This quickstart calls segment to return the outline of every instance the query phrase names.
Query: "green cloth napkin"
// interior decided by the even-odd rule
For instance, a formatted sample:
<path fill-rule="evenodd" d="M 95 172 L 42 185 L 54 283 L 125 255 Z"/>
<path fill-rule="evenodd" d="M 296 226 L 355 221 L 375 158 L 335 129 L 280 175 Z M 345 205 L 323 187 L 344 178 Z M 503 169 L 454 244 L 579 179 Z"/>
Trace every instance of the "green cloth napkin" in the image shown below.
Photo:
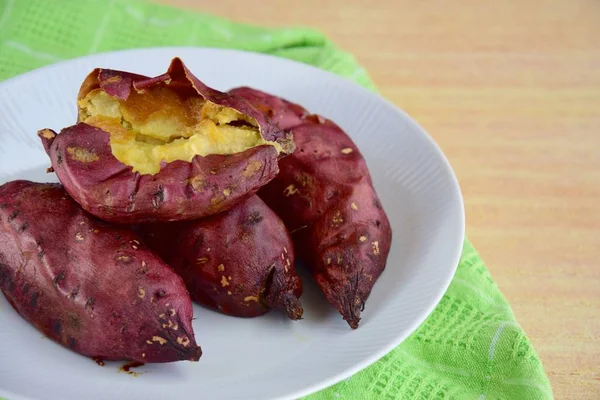
<path fill-rule="evenodd" d="M 306 398 L 310 400 L 331 399 L 487 399 L 549 399 L 553 397 L 550 385 L 540 360 L 480 258 L 469 242 L 465 241 L 462 257 L 455 278 L 440 303 L 421 327 L 399 346 L 376 363 L 351 378 Z M 373 90 L 374 86 L 368 75 L 351 55 L 338 49 L 320 33 L 305 28 L 271 29 L 243 25 L 211 16 L 135 0 L 0 0 L 0 80 L 51 63 L 88 54 L 127 48 L 166 46 L 200 46 L 234 48 L 267 53 L 307 63 L 341 75 Z"/>

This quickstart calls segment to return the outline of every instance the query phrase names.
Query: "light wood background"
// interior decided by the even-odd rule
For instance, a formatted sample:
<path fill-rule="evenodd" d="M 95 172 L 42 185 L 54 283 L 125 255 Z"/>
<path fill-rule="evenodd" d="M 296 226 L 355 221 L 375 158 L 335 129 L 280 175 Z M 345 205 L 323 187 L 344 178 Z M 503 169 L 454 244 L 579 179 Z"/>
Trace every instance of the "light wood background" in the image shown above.
<path fill-rule="evenodd" d="M 344 0 L 264 1 L 221 0 L 215 1 L 159 0 L 165 3 L 215 14 L 243 22 L 278 27 L 296 25 L 312 26 L 325 33 L 344 50 L 352 52 L 370 73 L 382 94 L 412 115 L 431 133 L 447 155 L 460 181 L 466 203 L 467 233 L 511 304 L 521 325 L 531 338 L 548 372 L 557 399 L 600 399 L 600 1 L 592 0 L 417 1 L 413 0 Z"/>

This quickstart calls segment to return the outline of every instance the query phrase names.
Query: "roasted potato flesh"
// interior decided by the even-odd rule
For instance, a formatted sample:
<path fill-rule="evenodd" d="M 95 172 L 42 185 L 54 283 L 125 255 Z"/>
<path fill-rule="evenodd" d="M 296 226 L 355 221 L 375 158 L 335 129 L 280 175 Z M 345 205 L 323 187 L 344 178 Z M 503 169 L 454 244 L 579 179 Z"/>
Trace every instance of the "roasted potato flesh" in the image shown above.
<path fill-rule="evenodd" d="M 260 145 L 273 145 L 279 152 L 281 148 L 278 143 L 266 141 L 262 136 L 255 120 L 231 108 L 220 106 L 195 96 L 188 96 L 163 84 L 139 92 L 133 91 L 125 101 L 112 97 L 101 89 L 94 89 L 78 102 L 80 121 L 106 131 L 111 135 L 110 142 L 113 155 L 122 163 L 132 167 L 134 172 L 153 175 L 159 172 L 163 162 L 169 163 L 179 160 L 190 162 L 196 156 L 235 154 Z"/>

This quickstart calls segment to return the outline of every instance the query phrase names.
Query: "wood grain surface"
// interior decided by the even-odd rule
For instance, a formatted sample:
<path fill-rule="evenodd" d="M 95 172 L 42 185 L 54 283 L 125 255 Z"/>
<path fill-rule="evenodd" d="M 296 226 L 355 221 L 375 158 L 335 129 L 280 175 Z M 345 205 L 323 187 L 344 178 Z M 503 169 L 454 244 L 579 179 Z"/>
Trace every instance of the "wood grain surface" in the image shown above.
<path fill-rule="evenodd" d="M 382 94 L 418 120 L 441 146 L 458 175 L 466 203 L 467 235 L 479 251 L 541 357 L 557 399 L 600 399 L 600 0 L 543 1 L 435 1 L 393 0 L 359 1 L 352 0 L 260 1 L 222 0 L 211 2 L 188 0 L 160 0 L 164 3 L 211 13 L 239 21 L 267 26 L 310 26 L 321 30 L 343 49 L 353 53 L 368 70 Z"/>

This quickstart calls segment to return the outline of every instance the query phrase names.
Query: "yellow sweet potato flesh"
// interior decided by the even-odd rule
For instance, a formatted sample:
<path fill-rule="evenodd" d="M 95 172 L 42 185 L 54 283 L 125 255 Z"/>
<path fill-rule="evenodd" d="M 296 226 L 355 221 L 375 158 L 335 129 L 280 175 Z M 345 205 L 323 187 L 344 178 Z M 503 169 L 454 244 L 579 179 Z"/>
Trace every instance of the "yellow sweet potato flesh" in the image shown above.
<path fill-rule="evenodd" d="M 101 89 L 94 89 L 78 102 L 80 121 L 109 132 L 112 154 L 122 163 L 132 167 L 134 172 L 153 175 L 160 171 L 162 162 L 170 163 L 178 160 L 190 162 L 196 156 L 220 155 L 235 154 L 260 145 L 273 145 L 280 152 L 280 147 L 278 143 L 266 141 L 261 135 L 256 121 L 231 108 L 219 106 L 198 97 L 185 97 L 164 86 L 157 86 L 140 93 L 133 90 L 127 100 L 123 101 L 110 96 Z M 235 125 L 231 122 L 242 122 Z"/>

